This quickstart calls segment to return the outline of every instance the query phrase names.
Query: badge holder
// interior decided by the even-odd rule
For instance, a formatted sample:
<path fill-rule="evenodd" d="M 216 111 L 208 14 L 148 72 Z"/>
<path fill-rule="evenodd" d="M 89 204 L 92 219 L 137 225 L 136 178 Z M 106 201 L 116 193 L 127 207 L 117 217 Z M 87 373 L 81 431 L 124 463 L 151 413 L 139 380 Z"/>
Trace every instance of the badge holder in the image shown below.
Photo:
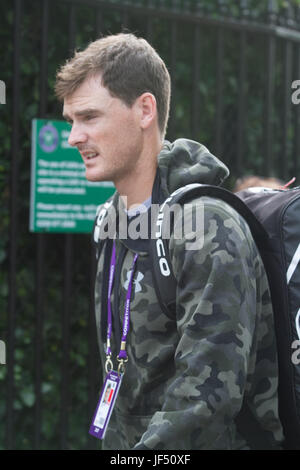
<path fill-rule="evenodd" d="M 93 418 L 92 425 L 91 425 L 88 433 L 99 439 L 103 439 L 105 435 L 106 431 L 116 400 L 120 387 L 122 381 L 123 375 L 113 370 L 111 370 L 107 375 L 101 392 L 99 401 Z"/>
<path fill-rule="evenodd" d="M 114 274 L 115 262 L 115 245 L 113 245 L 109 282 L 108 299 L 108 323 L 107 346 L 107 351 L 105 367 L 106 376 L 94 416 L 89 431 L 90 434 L 97 438 L 102 440 L 105 436 L 107 428 L 119 391 L 124 373 L 125 373 L 125 364 L 128 360 L 126 349 L 126 341 L 129 329 L 130 313 L 130 302 L 133 273 L 137 255 L 134 258 L 131 272 L 131 276 L 126 298 L 126 303 L 124 315 L 123 330 L 120 352 L 117 358 L 118 363 L 118 371 L 113 370 L 113 363 L 111 359 L 111 354 L 110 341 L 112 329 L 111 310 L 110 298 Z"/>

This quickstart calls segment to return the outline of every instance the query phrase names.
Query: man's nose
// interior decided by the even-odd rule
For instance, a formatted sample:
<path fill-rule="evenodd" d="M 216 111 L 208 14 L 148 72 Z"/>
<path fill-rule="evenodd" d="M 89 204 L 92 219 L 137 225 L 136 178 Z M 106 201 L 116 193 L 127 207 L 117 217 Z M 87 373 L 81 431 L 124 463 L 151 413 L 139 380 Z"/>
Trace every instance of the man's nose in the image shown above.
<path fill-rule="evenodd" d="M 80 143 L 86 142 L 87 138 L 87 136 L 85 132 L 83 130 L 81 126 L 73 123 L 72 126 L 68 139 L 68 142 L 70 146 L 76 146 Z"/>

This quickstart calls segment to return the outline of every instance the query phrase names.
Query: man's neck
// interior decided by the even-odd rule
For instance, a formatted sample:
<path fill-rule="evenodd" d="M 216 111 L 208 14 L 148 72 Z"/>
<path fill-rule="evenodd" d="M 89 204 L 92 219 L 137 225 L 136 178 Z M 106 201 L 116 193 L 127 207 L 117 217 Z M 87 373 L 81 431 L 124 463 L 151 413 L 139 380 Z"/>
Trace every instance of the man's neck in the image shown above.
<path fill-rule="evenodd" d="M 149 151 L 147 155 L 140 159 L 134 171 L 129 174 L 121 181 L 115 183 L 116 188 L 122 198 L 122 199 L 127 210 L 134 206 L 141 204 L 151 196 L 157 168 L 157 156 L 161 149 L 161 145 L 150 151 Z"/>
<path fill-rule="evenodd" d="M 135 175 L 131 178 L 126 180 L 126 185 L 116 185 L 118 191 L 122 199 L 127 210 L 134 206 L 141 204 L 151 196 L 156 173 L 156 167 L 151 170 L 145 171 L 145 175 Z"/>

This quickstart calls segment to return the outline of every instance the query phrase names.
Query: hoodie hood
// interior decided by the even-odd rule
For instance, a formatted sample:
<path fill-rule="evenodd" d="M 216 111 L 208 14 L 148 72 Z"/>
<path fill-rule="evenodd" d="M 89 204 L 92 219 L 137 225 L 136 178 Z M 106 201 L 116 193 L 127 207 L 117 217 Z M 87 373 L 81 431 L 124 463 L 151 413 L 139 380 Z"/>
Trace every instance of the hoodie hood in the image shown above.
<path fill-rule="evenodd" d="M 229 174 L 229 170 L 218 158 L 211 154 L 205 146 L 197 142 L 186 139 L 178 139 L 172 143 L 165 141 L 162 149 L 158 157 L 158 164 L 161 181 L 161 189 L 168 195 L 180 187 L 193 183 L 209 184 L 218 186 L 226 179 Z"/>

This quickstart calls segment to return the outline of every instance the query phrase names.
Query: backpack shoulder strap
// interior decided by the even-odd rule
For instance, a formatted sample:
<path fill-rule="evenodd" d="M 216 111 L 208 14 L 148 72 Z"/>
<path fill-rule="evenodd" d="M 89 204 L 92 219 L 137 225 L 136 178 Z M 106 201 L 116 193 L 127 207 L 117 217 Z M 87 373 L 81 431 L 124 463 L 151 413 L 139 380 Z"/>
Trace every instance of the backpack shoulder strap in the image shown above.
<path fill-rule="evenodd" d="M 266 230 L 247 206 L 240 198 L 231 192 L 223 188 L 216 186 L 200 184 L 190 184 L 178 189 L 167 198 L 161 206 L 155 224 L 154 236 L 150 241 L 150 252 L 154 286 L 157 294 L 158 300 L 163 311 L 170 317 L 174 318 L 176 303 L 176 290 L 177 282 L 172 267 L 169 251 L 169 239 L 164 236 L 165 233 L 172 233 L 174 225 L 174 212 L 168 211 L 170 215 L 168 219 L 170 226 L 169 231 L 165 229 L 164 225 L 167 206 L 171 207 L 172 205 L 177 204 L 183 205 L 192 200 L 200 197 L 207 196 L 221 200 L 227 203 L 239 213 L 246 221 L 259 248 L 263 245 L 268 237 Z"/>

